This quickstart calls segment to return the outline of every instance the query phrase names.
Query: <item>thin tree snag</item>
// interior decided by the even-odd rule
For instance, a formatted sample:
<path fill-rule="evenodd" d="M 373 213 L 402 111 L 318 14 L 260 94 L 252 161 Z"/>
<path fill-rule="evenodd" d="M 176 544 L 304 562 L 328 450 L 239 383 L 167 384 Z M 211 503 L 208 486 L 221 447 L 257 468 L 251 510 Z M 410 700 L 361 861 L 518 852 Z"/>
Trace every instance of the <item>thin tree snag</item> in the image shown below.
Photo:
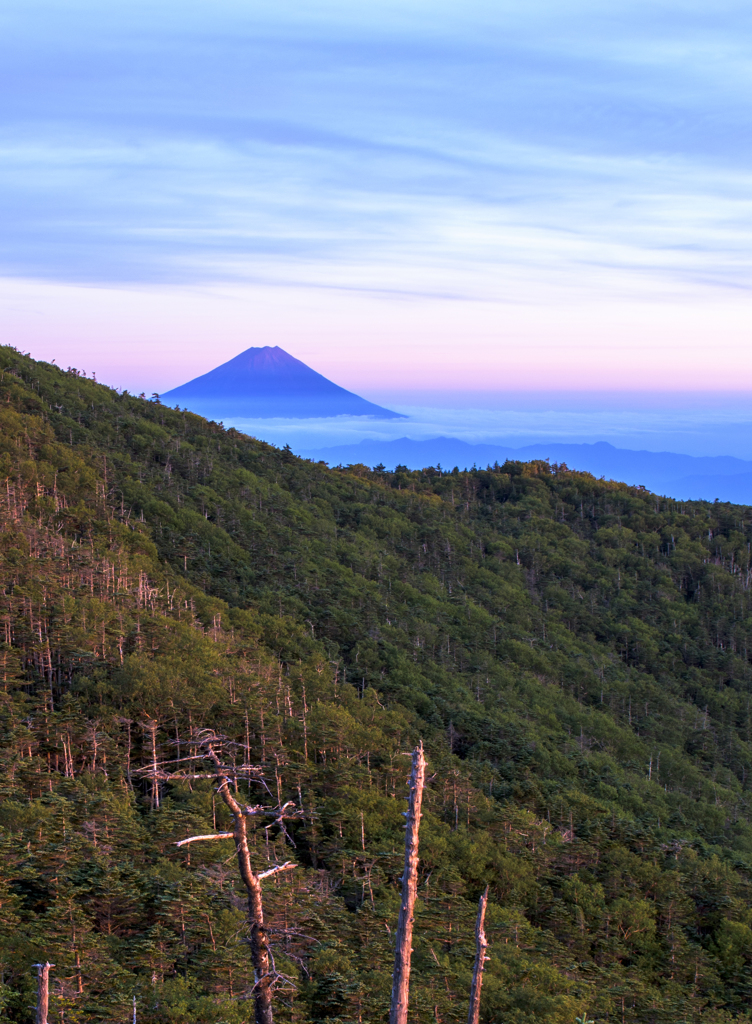
<path fill-rule="evenodd" d="M 175 843 L 178 848 L 199 841 L 234 839 L 240 874 L 248 895 L 248 916 L 251 932 L 250 947 L 254 973 L 253 995 L 255 1007 L 255 1024 L 273 1024 L 272 999 L 275 983 L 283 977 L 275 970 L 269 950 L 263 910 L 262 880 L 298 866 L 290 861 L 275 865 L 260 873 L 254 872 L 248 844 L 247 818 L 262 815 L 275 819 L 266 829 L 275 824 L 293 847 L 294 843 L 285 826 L 284 821 L 302 817 L 292 800 L 273 808 L 244 805 L 238 802 L 238 778 L 257 781 L 270 793 L 261 768 L 250 764 L 236 765 L 234 756 L 232 765 L 223 763 L 215 748 L 227 741 L 210 730 L 204 730 L 190 740 L 202 748 L 202 753 L 180 757 L 176 760 L 159 763 L 154 759 L 152 764 L 140 770 L 141 776 L 168 781 L 204 778 L 214 779 L 217 790 L 232 816 L 233 831 L 192 836 Z M 207 761 L 204 771 L 187 773 L 181 766 L 185 762 Z M 239 745 L 228 743 L 231 749 Z"/>
<path fill-rule="evenodd" d="M 426 764 L 422 740 L 412 753 L 412 768 L 406 830 L 404 872 L 402 878 L 402 896 L 397 928 L 395 958 L 389 1024 L 406 1024 L 408 1011 L 410 970 L 411 966 L 412 940 L 417 884 L 419 831 Z"/>
<path fill-rule="evenodd" d="M 476 940 L 476 952 L 470 996 L 468 1018 L 468 1024 L 478 1024 L 479 1019 L 482 979 L 488 944 L 484 928 L 486 910 L 489 890 L 488 885 L 480 898 L 475 934 Z"/>
<path fill-rule="evenodd" d="M 36 1012 L 36 1024 L 48 1024 L 49 1000 L 49 970 L 56 965 L 46 962 L 43 964 L 36 964 L 38 971 L 38 994 Z"/>
<path fill-rule="evenodd" d="M 255 1024 L 273 1024 L 272 1003 L 272 988 L 273 976 L 269 970 L 269 956 L 267 934 L 264 925 L 264 918 L 261 881 L 253 869 L 248 845 L 246 816 L 230 789 L 229 780 L 224 774 L 218 774 L 219 793 L 232 815 L 234 826 L 233 836 L 235 843 L 240 873 L 248 894 L 248 909 L 251 926 L 251 957 L 254 969 Z M 221 765 L 215 750 L 209 745 L 207 749 L 210 758 L 221 773 Z"/>

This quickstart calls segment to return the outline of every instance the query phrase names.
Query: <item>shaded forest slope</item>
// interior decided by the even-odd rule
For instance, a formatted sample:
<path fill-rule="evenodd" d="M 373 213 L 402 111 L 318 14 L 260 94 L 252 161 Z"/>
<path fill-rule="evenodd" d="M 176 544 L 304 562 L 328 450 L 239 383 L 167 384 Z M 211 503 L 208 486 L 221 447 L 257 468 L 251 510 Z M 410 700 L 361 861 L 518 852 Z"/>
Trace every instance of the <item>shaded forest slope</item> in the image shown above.
<path fill-rule="evenodd" d="M 290 980 L 277 994 L 280 1021 L 382 1021 L 388 1001 L 410 744 L 423 737 L 429 762 L 413 977 L 413 1021 L 464 1020 L 472 959 L 474 903 L 488 882 L 490 951 L 482 1020 L 571 1022 L 585 1010 L 597 1020 L 667 1021 L 745 1018 L 752 993 L 752 830 L 750 826 L 750 508 L 677 502 L 545 463 L 514 463 L 461 473 L 329 469 L 202 419 L 0 348 L 0 713 L 2 720 L 1 998 L 7 1020 L 30 1021 L 36 960 L 54 961 L 53 1019 L 127 1021 L 136 995 L 140 1021 L 249 1021 L 251 978 L 231 842 L 175 849 L 176 840 L 227 825 L 208 782 L 151 785 L 142 767 L 173 756 L 205 727 L 229 736 L 263 767 L 275 799 L 294 801 L 303 814 L 287 832 L 259 826 L 253 837 L 258 862 L 293 859 L 300 867 L 270 882 L 267 895 L 277 967 Z"/>

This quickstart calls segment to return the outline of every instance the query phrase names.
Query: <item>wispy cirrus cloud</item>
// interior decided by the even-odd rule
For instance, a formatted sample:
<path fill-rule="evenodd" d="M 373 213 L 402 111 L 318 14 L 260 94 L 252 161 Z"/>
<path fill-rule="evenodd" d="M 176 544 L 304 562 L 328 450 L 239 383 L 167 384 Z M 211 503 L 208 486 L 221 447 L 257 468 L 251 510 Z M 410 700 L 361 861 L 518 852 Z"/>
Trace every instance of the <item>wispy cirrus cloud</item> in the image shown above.
<path fill-rule="evenodd" d="M 174 3 L 8 0 L 0 14 L 0 90 L 6 98 L 0 130 L 0 274 L 8 278 L 112 287 L 290 287 L 493 305 L 621 302 L 718 303 L 748 291 L 752 264 L 752 139 L 745 102 L 752 81 L 751 12 L 740 4 L 646 3 L 492 3 L 300 3 L 288 8 L 226 0 Z"/>

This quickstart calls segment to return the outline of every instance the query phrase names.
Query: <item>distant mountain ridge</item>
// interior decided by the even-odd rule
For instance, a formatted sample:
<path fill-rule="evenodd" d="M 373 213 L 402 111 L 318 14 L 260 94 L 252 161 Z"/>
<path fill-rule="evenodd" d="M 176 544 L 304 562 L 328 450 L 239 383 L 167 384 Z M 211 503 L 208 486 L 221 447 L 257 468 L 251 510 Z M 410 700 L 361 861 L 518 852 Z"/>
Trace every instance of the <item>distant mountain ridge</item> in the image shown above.
<path fill-rule="evenodd" d="M 401 418 L 400 414 L 376 405 L 337 385 L 279 347 L 250 348 L 205 374 L 163 394 L 161 398 L 169 404 L 176 402 L 199 414 L 218 420 L 230 418 L 305 418 L 341 416 L 368 416 L 381 419 Z"/>
<path fill-rule="evenodd" d="M 456 438 L 440 437 L 427 440 L 414 440 L 406 437 L 392 441 L 366 440 L 356 444 L 336 446 L 297 452 L 302 456 L 335 465 L 362 463 L 372 467 L 380 463 L 390 470 L 399 464 L 413 470 L 440 464 L 446 469 L 481 467 L 508 459 L 524 461 L 542 459 L 567 464 L 570 468 L 589 472 L 598 477 L 619 480 L 682 500 L 698 499 L 730 501 L 752 505 L 752 462 L 729 456 L 699 457 L 667 452 L 637 451 L 617 448 L 606 442 L 587 444 L 544 442 L 519 448 L 493 444 L 471 444 Z"/>

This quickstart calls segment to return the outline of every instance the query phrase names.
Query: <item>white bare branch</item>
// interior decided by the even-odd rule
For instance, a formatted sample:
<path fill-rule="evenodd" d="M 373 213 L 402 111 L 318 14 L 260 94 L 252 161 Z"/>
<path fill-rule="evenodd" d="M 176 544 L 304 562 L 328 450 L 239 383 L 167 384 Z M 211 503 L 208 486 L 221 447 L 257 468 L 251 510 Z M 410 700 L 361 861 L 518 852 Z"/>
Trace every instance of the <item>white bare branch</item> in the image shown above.
<path fill-rule="evenodd" d="M 272 868 L 258 874 L 258 879 L 261 880 L 271 876 L 279 872 L 296 868 L 298 866 L 293 862 L 288 861 L 280 865 L 277 865 Z"/>
<path fill-rule="evenodd" d="M 234 832 L 225 832 L 223 833 L 215 834 L 199 835 L 187 838 L 174 844 L 178 847 L 181 847 L 185 845 L 196 841 L 209 840 L 230 839 L 234 838 Z"/>
<path fill-rule="evenodd" d="M 272 817 L 277 821 L 282 821 L 287 818 L 300 817 L 301 813 L 297 808 L 294 801 L 289 801 L 280 807 L 272 808 L 261 805 L 252 806 L 246 806 L 242 812 L 247 816 L 262 815 Z M 296 809 L 294 813 L 287 813 L 287 809 L 291 807 Z"/>

